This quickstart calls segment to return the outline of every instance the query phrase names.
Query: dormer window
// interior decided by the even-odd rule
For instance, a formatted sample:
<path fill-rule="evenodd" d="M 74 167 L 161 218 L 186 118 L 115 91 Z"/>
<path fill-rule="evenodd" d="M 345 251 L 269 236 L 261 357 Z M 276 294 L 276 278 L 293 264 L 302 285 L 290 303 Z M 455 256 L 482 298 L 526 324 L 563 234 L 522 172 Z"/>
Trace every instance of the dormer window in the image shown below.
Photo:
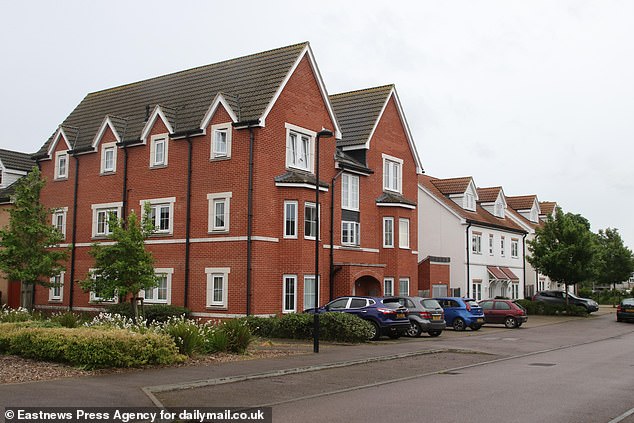
<path fill-rule="evenodd" d="M 212 141 L 211 160 L 231 158 L 231 124 L 229 123 L 224 124 L 212 125 Z"/>
<path fill-rule="evenodd" d="M 535 223 L 538 222 L 539 218 L 538 212 L 536 208 L 534 206 L 531 210 L 530 215 L 530 221 Z"/>
<path fill-rule="evenodd" d="M 468 192 L 466 194 L 465 192 L 464 203 L 464 207 L 466 210 L 475 211 L 475 197 L 472 193 Z"/>
<path fill-rule="evenodd" d="M 116 168 L 116 143 L 106 143 L 108 144 L 103 144 L 102 148 L 101 167 L 101 173 L 111 173 L 115 172 Z"/>
<path fill-rule="evenodd" d="M 68 179 L 68 156 L 67 152 L 56 152 L 55 169 L 55 179 Z"/>
<path fill-rule="evenodd" d="M 160 135 L 156 135 L 151 137 L 150 153 L 150 167 L 162 167 L 167 166 L 168 162 L 168 142 L 167 134 Z"/>
<path fill-rule="evenodd" d="M 494 207 L 494 215 L 499 218 L 504 218 L 505 216 L 504 210 L 504 206 L 501 201 L 498 200 L 495 204 Z"/>

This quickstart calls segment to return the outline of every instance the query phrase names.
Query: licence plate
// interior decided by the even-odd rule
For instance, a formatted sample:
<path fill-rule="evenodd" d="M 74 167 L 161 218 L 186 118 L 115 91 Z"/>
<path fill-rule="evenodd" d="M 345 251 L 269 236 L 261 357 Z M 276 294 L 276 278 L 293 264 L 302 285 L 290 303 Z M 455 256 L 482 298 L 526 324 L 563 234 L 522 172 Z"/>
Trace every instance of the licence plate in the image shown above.
<path fill-rule="evenodd" d="M 624 311 L 628 313 L 634 313 L 634 309 L 625 309 Z"/>
<path fill-rule="evenodd" d="M 432 318 L 432 320 L 442 320 L 442 317 L 439 315 L 433 315 Z"/>
<path fill-rule="evenodd" d="M 405 314 L 403 313 L 397 313 L 397 318 L 399 319 L 403 319 L 405 318 Z"/>
<path fill-rule="evenodd" d="M 484 323 L 484 319 L 482 318 L 478 318 L 477 321 L 479 323 Z"/>

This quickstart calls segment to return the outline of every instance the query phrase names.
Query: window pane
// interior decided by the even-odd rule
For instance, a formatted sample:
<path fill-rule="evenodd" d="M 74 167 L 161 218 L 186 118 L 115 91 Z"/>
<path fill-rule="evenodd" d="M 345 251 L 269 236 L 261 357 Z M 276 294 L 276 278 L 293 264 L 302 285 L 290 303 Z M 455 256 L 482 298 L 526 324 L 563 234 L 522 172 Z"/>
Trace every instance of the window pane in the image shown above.
<path fill-rule="evenodd" d="M 284 300 L 284 311 L 295 311 L 295 289 L 296 281 L 295 277 L 286 277 L 285 280 L 284 293 L 285 291 Z"/>
<path fill-rule="evenodd" d="M 213 275 L 213 302 L 216 303 L 222 303 L 223 299 L 223 284 L 224 276 L 222 275 Z"/>
<path fill-rule="evenodd" d="M 157 288 L 157 300 L 161 300 L 166 301 L 167 299 L 168 283 L 166 274 L 161 274 L 159 277 L 159 282 Z"/>
<path fill-rule="evenodd" d="M 409 220 L 407 219 L 400 219 L 399 222 L 399 247 L 404 248 L 409 248 Z"/>
<path fill-rule="evenodd" d="M 160 139 L 162 140 L 157 140 L 155 143 L 155 150 L 154 163 L 157 164 L 163 164 L 164 162 L 164 140 Z"/>
<path fill-rule="evenodd" d="M 394 243 L 393 236 L 394 227 L 393 229 L 394 222 L 393 219 L 384 219 L 384 245 L 387 247 L 393 247 Z"/>
<path fill-rule="evenodd" d="M 317 231 L 317 224 L 316 207 L 311 204 L 305 204 L 305 237 L 315 238 Z"/>
<path fill-rule="evenodd" d="M 222 157 L 227 155 L 227 130 L 226 129 L 222 130 L 215 130 L 214 147 L 214 157 Z"/>
<path fill-rule="evenodd" d="M 169 228 L 170 214 L 170 207 L 168 206 L 161 206 L 160 209 L 160 215 L 159 230 L 163 231 L 167 231 L 171 228 Z"/>
<path fill-rule="evenodd" d="M 305 276 L 304 281 L 304 309 L 315 307 L 315 276 Z"/>
<path fill-rule="evenodd" d="M 290 237 L 296 237 L 297 235 L 296 231 L 297 225 L 297 204 L 289 202 L 285 204 L 285 236 Z"/>
<path fill-rule="evenodd" d="M 214 227 L 218 229 L 219 228 L 225 228 L 225 200 L 223 199 L 221 200 L 215 200 L 214 203 L 215 216 L 214 221 Z"/>

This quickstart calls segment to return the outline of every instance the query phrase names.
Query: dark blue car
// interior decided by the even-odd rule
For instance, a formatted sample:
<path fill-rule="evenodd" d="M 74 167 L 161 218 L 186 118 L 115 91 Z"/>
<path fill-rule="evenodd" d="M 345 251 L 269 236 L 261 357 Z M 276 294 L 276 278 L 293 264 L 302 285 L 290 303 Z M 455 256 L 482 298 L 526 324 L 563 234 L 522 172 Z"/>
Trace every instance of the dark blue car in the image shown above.
<path fill-rule="evenodd" d="M 480 329 L 485 322 L 484 314 L 482 309 L 474 299 L 454 297 L 443 297 L 439 298 L 435 298 L 440 304 L 444 311 L 446 324 L 452 327 L 457 331 L 464 331 L 468 327 L 475 331 Z"/>
<path fill-rule="evenodd" d="M 317 313 L 330 312 L 344 312 L 353 314 L 371 323 L 373 328 L 373 332 L 370 339 L 377 340 L 380 336 L 385 335 L 395 339 L 406 333 L 410 326 L 407 308 L 401 305 L 397 302 L 387 303 L 383 303 L 381 298 L 377 297 L 353 296 L 345 296 L 337 298 L 323 306 L 317 309 Z M 314 313 L 315 308 L 304 311 L 308 313 Z"/>

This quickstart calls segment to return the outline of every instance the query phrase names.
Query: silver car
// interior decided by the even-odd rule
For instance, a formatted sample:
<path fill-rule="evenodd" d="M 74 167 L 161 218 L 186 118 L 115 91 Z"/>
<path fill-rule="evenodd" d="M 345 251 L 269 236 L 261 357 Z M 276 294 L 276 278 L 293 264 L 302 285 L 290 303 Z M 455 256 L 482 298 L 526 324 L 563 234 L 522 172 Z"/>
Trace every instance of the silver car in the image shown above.
<path fill-rule="evenodd" d="M 444 310 L 436 300 L 422 297 L 405 296 L 403 297 L 387 297 L 383 299 L 383 303 L 393 302 L 397 302 L 406 307 L 409 312 L 408 316 L 410 321 L 410 327 L 406 334 L 411 337 L 420 337 L 422 333 L 426 333 L 433 338 L 439 336 L 446 327 L 446 323 L 444 319 Z"/>

